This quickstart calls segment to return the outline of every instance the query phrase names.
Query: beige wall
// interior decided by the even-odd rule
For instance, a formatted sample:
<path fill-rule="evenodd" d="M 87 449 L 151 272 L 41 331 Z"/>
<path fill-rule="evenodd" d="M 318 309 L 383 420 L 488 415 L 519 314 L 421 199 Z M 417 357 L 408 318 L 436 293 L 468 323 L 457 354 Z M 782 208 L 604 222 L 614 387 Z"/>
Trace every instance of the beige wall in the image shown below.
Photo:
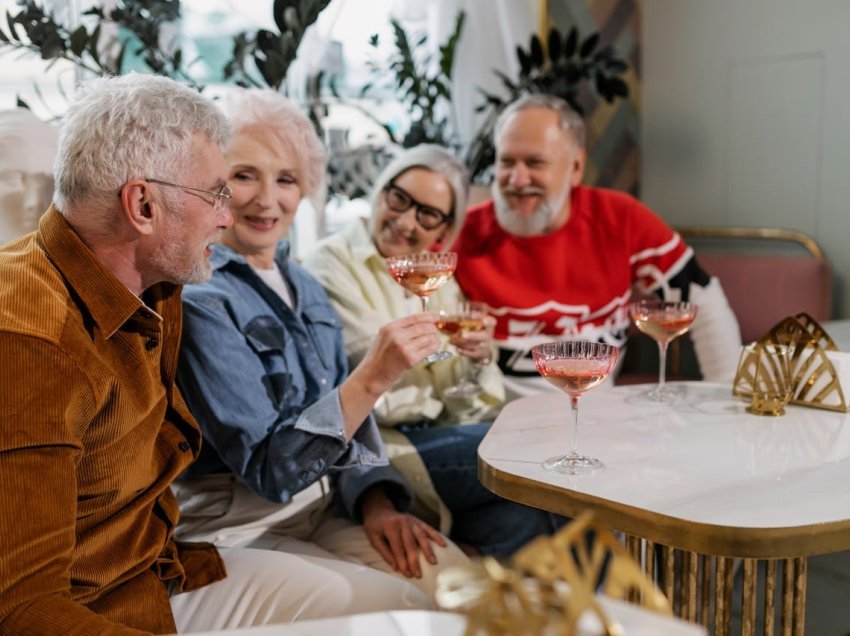
<path fill-rule="evenodd" d="M 811 234 L 823 247 L 836 272 L 836 316 L 850 318 L 850 300 L 845 273 L 850 271 L 850 30 L 850 2 L 839 0 L 647 0 L 643 1 L 642 198 L 672 225 L 695 224 L 787 227 Z"/>

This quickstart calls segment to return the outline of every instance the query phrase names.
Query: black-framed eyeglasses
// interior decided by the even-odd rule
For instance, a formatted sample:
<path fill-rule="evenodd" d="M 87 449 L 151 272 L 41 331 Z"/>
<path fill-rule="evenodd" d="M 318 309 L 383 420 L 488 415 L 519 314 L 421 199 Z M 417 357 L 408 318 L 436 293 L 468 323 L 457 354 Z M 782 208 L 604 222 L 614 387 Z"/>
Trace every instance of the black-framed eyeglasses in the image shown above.
<path fill-rule="evenodd" d="M 146 178 L 143 180 L 167 186 L 175 187 L 192 192 L 204 193 L 213 197 L 212 206 L 216 211 L 220 212 L 227 208 L 233 195 L 232 189 L 226 184 L 220 187 L 218 191 L 211 191 L 187 186 L 150 178 Z"/>
<path fill-rule="evenodd" d="M 453 214 L 447 214 L 433 207 L 421 203 L 412 197 L 408 192 L 391 182 L 384 188 L 385 199 L 390 210 L 397 213 L 403 213 L 415 206 L 415 217 L 417 222 L 423 229 L 432 230 L 449 221 L 453 218 Z"/>

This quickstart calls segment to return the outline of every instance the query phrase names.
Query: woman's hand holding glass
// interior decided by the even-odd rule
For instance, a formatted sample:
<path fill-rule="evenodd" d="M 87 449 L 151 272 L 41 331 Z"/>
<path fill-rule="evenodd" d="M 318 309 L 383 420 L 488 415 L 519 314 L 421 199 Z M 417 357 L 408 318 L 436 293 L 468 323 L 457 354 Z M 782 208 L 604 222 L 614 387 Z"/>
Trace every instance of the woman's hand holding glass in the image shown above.
<path fill-rule="evenodd" d="M 483 389 L 477 381 L 477 377 L 482 367 L 491 361 L 493 336 L 496 320 L 486 312 L 486 304 L 475 302 L 461 302 L 451 309 L 439 311 L 437 326 L 440 331 L 447 335 L 459 354 L 471 363 L 471 368 L 466 368 L 464 374 L 456 385 L 447 388 L 443 393 L 448 397 L 468 398 L 478 395 Z"/>
<path fill-rule="evenodd" d="M 423 252 L 389 257 L 385 259 L 388 270 L 393 278 L 401 285 L 420 298 L 423 312 L 427 312 L 429 299 L 432 294 L 446 283 L 453 274 L 457 263 L 457 254 L 450 252 L 437 253 Z M 444 351 L 437 351 L 428 356 L 424 361 L 430 363 L 448 358 L 451 354 Z"/>

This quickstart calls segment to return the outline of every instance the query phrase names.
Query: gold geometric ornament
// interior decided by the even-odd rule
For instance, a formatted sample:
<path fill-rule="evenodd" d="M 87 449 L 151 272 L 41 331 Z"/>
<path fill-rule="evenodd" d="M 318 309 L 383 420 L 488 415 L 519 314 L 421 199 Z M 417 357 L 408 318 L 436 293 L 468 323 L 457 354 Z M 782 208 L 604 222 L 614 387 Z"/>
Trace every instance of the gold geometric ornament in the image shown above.
<path fill-rule="evenodd" d="M 597 616 L 605 634 L 612 636 L 622 634 L 622 626 L 606 614 L 596 595 L 598 585 L 609 596 L 625 600 L 630 597 L 639 597 L 645 607 L 672 616 L 670 604 L 659 589 L 650 581 L 616 538 L 604 527 L 593 521 L 593 512 L 586 511 L 552 537 L 540 537 L 520 549 L 511 559 L 510 568 L 489 557 L 469 566 L 445 570 L 438 578 L 437 602 L 442 608 L 465 613 L 468 619 L 465 636 L 522 634 L 570 636 L 575 634 L 579 620 L 588 610 Z"/>
<path fill-rule="evenodd" d="M 779 322 L 754 344 L 743 348 L 732 391 L 734 395 L 752 400 L 750 411 L 761 414 L 781 414 L 782 408 L 775 404 L 775 396 L 782 391 L 781 382 L 787 382 L 787 403 L 847 413 L 848 408 L 837 372 L 826 352 L 839 351 L 834 342 L 819 323 L 805 312 Z M 782 356 L 788 356 L 787 368 Z"/>

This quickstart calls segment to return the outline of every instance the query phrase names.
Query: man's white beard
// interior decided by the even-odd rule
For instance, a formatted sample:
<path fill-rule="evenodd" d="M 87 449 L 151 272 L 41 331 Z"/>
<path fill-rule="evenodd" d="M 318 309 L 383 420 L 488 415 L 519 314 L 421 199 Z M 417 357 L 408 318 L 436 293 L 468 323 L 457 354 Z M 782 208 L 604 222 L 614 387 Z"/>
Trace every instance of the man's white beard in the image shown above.
<path fill-rule="evenodd" d="M 541 188 L 532 186 L 520 189 L 507 188 L 507 192 L 518 195 L 527 194 L 536 194 L 541 196 L 540 202 L 531 214 L 522 214 L 515 211 L 509 204 L 505 195 L 501 190 L 497 182 L 494 182 L 491 188 L 494 203 L 497 222 L 507 232 L 515 236 L 526 237 L 546 234 L 558 213 L 562 210 L 571 189 L 571 184 L 567 181 L 561 193 L 550 199 L 545 198 L 545 191 Z"/>

